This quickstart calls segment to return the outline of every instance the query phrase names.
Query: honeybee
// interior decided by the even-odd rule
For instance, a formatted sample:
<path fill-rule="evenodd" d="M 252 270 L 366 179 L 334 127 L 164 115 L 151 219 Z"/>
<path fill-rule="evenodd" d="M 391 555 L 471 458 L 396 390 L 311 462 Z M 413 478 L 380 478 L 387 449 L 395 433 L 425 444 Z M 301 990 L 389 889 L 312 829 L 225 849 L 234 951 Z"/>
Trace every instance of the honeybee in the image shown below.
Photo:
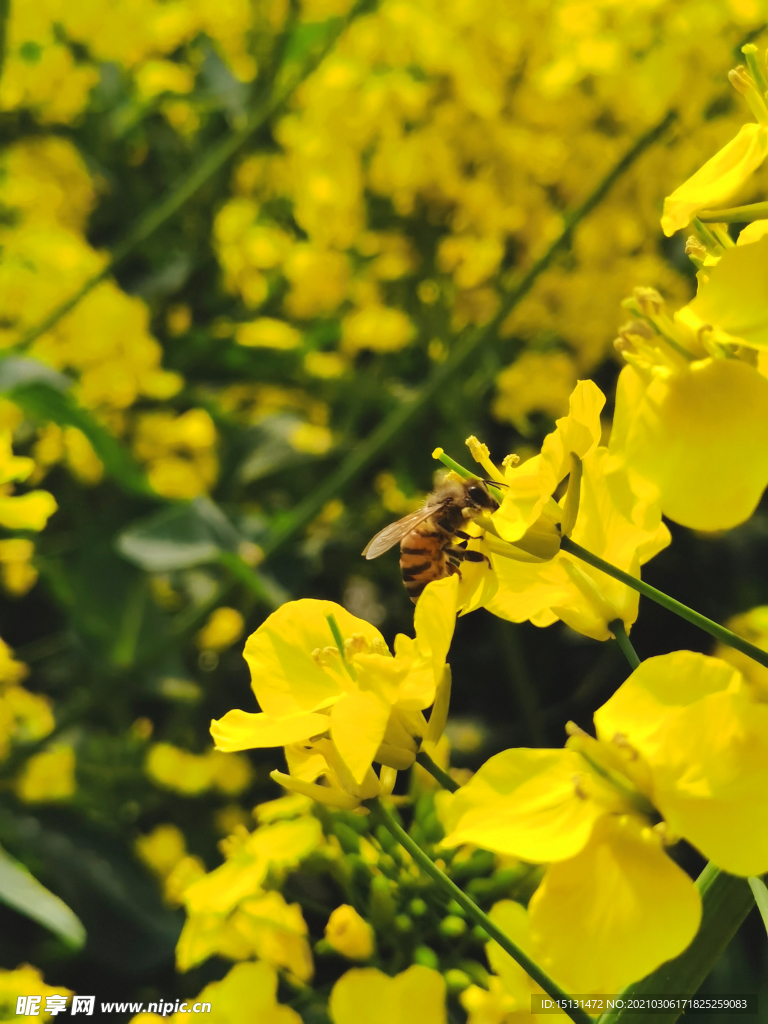
<path fill-rule="evenodd" d="M 428 583 L 460 572 L 461 561 L 475 562 L 488 561 L 487 557 L 479 552 L 466 549 L 471 536 L 459 528 L 464 522 L 481 514 L 498 508 L 498 503 L 489 492 L 486 481 L 476 478 L 463 480 L 448 479 L 439 485 L 427 498 L 422 508 L 389 525 L 374 536 L 362 553 L 369 560 L 378 557 L 400 542 L 400 566 L 405 587 L 414 604 Z"/>

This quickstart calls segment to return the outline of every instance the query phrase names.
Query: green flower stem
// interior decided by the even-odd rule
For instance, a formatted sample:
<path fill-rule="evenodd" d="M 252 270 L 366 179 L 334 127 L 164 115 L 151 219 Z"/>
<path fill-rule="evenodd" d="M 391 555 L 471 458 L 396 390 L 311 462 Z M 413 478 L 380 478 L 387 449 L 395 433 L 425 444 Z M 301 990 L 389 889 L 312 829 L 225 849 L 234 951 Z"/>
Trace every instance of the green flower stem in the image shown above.
<path fill-rule="evenodd" d="M 757 905 L 767 931 L 768 931 L 768 890 L 764 882 L 760 877 L 748 877 L 748 882 L 753 894 L 755 902 Z"/>
<path fill-rule="evenodd" d="M 433 458 L 436 458 L 450 469 L 466 479 L 473 479 L 476 475 L 462 466 L 445 453 L 442 449 L 436 449 L 433 453 Z"/>
<path fill-rule="evenodd" d="M 563 230 L 513 287 L 503 295 L 497 312 L 486 325 L 466 330 L 452 344 L 446 361 L 435 368 L 423 387 L 411 397 L 400 402 L 365 439 L 356 444 L 337 468 L 326 475 L 322 482 L 279 521 L 262 546 L 265 556 L 269 557 L 282 548 L 316 516 L 326 502 L 341 492 L 385 451 L 400 434 L 443 392 L 447 382 L 457 375 L 483 348 L 496 342 L 500 325 L 529 292 L 538 278 L 569 243 L 575 227 L 598 205 L 614 185 L 645 151 L 657 141 L 677 118 L 677 113 L 672 110 L 640 137 L 609 171 L 582 203 L 565 216 Z"/>
<path fill-rule="evenodd" d="M 608 629 L 612 632 L 617 643 L 630 665 L 633 671 L 640 666 L 641 661 L 634 648 L 627 634 L 623 620 L 617 619 L 608 624 Z"/>
<path fill-rule="evenodd" d="M 278 73 L 283 79 L 279 87 L 269 89 L 267 94 L 255 107 L 241 128 L 229 134 L 209 148 L 195 166 L 160 201 L 145 212 L 112 251 L 109 259 L 101 270 L 87 279 L 77 291 L 26 332 L 13 349 L 22 349 L 48 331 L 63 317 L 78 305 L 98 284 L 111 275 L 119 264 L 181 209 L 191 197 L 197 193 L 273 115 L 283 107 L 298 87 L 319 65 L 332 48 L 347 25 L 367 8 L 367 0 L 356 3 L 344 18 L 333 18 L 326 38 L 294 72 L 290 73 L 293 61 L 285 60 Z M 0 0 L 0 20 L 8 6 L 7 0 Z"/>
<path fill-rule="evenodd" d="M 379 799 L 375 799 L 366 802 L 390 833 L 407 851 L 419 867 L 427 874 L 453 899 L 457 902 L 472 920 L 486 931 L 527 973 L 552 999 L 569 1000 L 569 995 L 563 990 L 520 948 L 438 867 L 398 823 L 392 814 Z M 583 1010 L 575 1008 L 566 1012 L 576 1024 L 593 1024 L 593 1018 Z"/>
<path fill-rule="evenodd" d="M 416 755 L 416 762 L 435 778 L 442 787 L 452 793 L 456 792 L 460 787 L 451 777 L 451 776 L 440 768 L 430 756 L 430 755 L 423 751 Z"/>
<path fill-rule="evenodd" d="M 762 665 L 768 668 L 768 652 L 762 650 L 736 634 L 653 587 L 607 562 L 565 536 L 561 541 L 561 549 L 577 557 L 621 582 L 700 628 L 725 644 L 738 650 Z"/>
<path fill-rule="evenodd" d="M 707 210 L 699 212 L 698 219 L 704 223 L 747 223 L 768 217 L 768 202 L 765 201 L 738 207 L 716 210 Z"/>
<path fill-rule="evenodd" d="M 678 957 L 663 964 L 647 977 L 623 990 L 619 995 L 624 1000 L 643 997 L 694 996 L 736 932 L 754 903 L 751 889 L 746 880 L 727 874 L 709 863 L 695 882 L 702 896 L 703 912 L 700 929 L 690 946 Z M 683 1009 L 662 1013 L 645 1014 L 617 1009 L 604 1013 L 597 1024 L 615 1024 L 620 1021 L 627 1024 L 673 1024 L 683 1013 Z"/>

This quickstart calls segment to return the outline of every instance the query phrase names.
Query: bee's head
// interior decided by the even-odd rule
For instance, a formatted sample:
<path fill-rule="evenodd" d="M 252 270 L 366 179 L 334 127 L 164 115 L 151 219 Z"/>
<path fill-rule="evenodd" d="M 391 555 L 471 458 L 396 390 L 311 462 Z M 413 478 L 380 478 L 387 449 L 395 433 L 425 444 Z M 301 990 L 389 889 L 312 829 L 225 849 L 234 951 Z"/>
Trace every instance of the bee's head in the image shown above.
<path fill-rule="evenodd" d="M 467 481 L 465 489 L 466 499 L 480 510 L 494 510 L 498 508 L 498 503 L 490 493 L 484 480 L 476 479 Z"/>

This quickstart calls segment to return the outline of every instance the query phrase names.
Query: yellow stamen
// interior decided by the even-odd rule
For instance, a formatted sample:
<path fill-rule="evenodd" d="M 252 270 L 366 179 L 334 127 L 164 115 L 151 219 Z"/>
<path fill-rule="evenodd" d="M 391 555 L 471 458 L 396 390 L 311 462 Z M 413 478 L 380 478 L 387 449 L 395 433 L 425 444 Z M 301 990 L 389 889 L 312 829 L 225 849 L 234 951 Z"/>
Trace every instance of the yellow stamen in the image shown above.
<path fill-rule="evenodd" d="M 489 478 L 501 482 L 505 482 L 504 476 L 490 459 L 490 453 L 488 447 L 483 443 L 479 442 L 475 436 L 470 436 L 465 442 L 474 460 L 483 466 Z"/>

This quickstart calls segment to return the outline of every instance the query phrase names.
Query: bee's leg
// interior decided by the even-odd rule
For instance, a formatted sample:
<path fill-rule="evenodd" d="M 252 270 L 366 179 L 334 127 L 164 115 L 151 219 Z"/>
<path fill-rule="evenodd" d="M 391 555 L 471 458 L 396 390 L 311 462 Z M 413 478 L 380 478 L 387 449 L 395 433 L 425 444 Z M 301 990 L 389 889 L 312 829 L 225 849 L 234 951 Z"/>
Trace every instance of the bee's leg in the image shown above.
<path fill-rule="evenodd" d="M 466 550 L 454 548 L 452 554 L 457 560 L 477 563 L 484 561 L 491 567 L 490 559 L 484 554 L 480 552 L 472 550 Z"/>
<path fill-rule="evenodd" d="M 463 541 L 467 541 L 471 539 L 471 536 L 467 533 L 458 529 L 454 531 L 454 535 L 460 537 Z"/>
<path fill-rule="evenodd" d="M 460 559 L 454 555 L 454 551 L 451 551 L 446 560 L 446 569 L 448 575 L 458 575 L 461 580 L 462 576 L 459 566 Z"/>

